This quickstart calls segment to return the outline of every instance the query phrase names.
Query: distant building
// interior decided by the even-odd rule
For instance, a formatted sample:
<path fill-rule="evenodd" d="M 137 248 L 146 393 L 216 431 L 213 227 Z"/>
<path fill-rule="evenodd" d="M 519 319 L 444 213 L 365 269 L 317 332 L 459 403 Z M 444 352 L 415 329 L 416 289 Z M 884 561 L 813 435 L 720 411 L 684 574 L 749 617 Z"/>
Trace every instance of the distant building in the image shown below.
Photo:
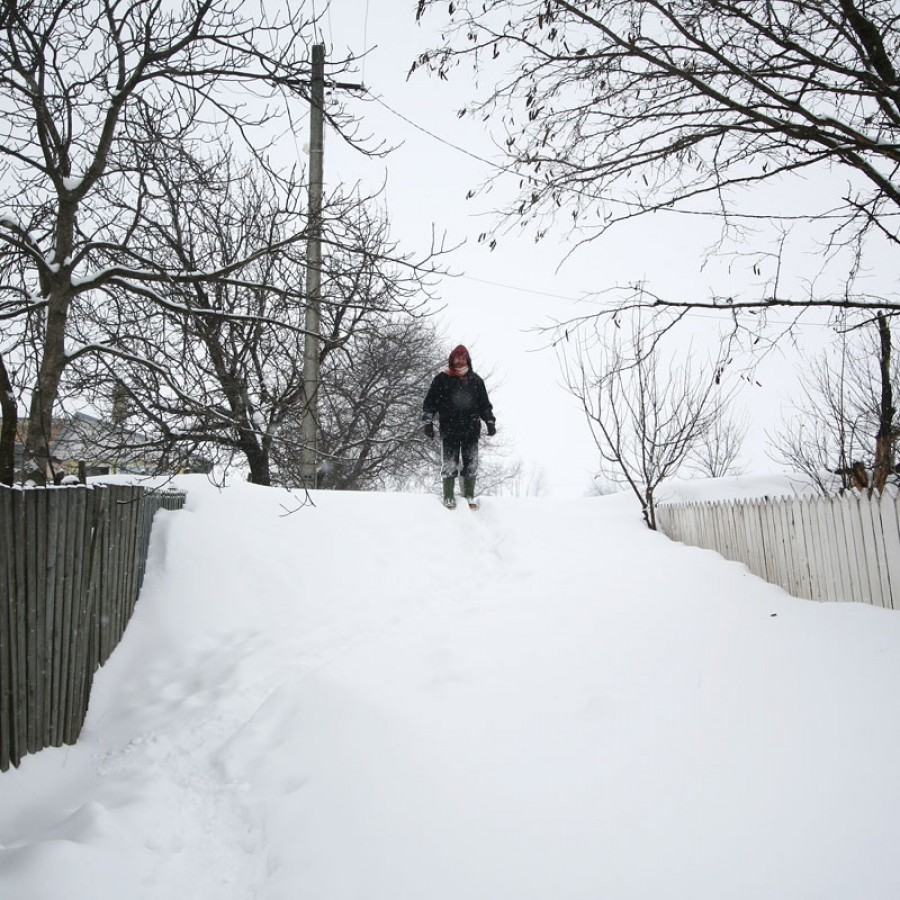
<path fill-rule="evenodd" d="M 68 475 L 80 476 L 81 471 L 87 477 L 110 474 L 177 474 L 185 472 L 207 473 L 212 470 L 213 462 L 198 455 L 192 455 L 173 468 L 163 465 L 161 454 L 151 437 L 134 428 L 102 420 L 78 411 L 73 416 L 53 421 L 49 446 L 52 472 L 47 475 L 57 481 Z M 13 456 L 17 473 L 23 471 L 23 454 L 27 431 L 27 422 L 19 422 Z"/>

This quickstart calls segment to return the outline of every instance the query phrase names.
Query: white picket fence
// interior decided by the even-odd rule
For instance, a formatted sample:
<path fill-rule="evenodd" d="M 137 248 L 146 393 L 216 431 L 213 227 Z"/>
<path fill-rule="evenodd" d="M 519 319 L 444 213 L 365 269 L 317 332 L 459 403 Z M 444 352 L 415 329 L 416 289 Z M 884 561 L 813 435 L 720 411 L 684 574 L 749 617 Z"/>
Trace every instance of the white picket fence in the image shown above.
<path fill-rule="evenodd" d="M 846 494 L 836 498 L 787 498 L 764 500 L 662 504 L 656 510 L 658 528 L 671 539 L 718 552 L 727 559 L 744 563 L 754 574 L 789 591 L 794 596 L 815 600 L 861 602 L 889 609 L 900 609 L 900 498 L 886 494 L 880 498 Z"/>

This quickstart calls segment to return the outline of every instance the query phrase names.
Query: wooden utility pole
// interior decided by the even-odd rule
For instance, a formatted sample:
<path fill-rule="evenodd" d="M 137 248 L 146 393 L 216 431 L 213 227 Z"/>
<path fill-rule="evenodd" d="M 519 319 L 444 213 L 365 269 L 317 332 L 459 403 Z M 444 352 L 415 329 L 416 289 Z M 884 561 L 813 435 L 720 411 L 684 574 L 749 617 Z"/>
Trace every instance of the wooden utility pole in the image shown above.
<path fill-rule="evenodd" d="M 301 470 L 305 487 L 311 489 L 317 487 L 318 413 L 318 401 L 320 349 L 321 253 L 323 171 L 324 66 L 325 47 L 321 44 L 312 46 L 312 71 L 310 87 L 311 117 L 310 115 L 308 226 L 306 274 L 306 304 L 304 358 L 304 407 L 301 431 Z"/>

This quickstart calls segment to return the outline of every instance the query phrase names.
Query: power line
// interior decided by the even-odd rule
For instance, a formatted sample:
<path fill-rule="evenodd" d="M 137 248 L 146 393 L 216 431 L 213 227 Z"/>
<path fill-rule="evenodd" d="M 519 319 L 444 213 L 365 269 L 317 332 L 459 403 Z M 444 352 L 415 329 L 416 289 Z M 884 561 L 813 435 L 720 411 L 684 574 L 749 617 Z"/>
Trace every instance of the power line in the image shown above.
<path fill-rule="evenodd" d="M 370 97 L 394 115 L 412 127 L 440 143 L 460 153 L 500 171 L 517 176 L 521 174 L 509 167 L 505 167 L 493 161 L 479 155 L 435 134 L 390 106 L 381 98 L 367 91 Z"/>
<path fill-rule="evenodd" d="M 596 202 L 601 202 L 621 206 L 636 212 L 658 212 L 700 217 L 717 217 L 750 220 L 776 220 L 785 222 L 798 221 L 838 220 L 845 219 L 845 215 L 834 212 L 826 212 L 802 215 L 781 215 L 745 213 L 725 213 L 715 210 L 693 210 L 664 206 L 651 210 L 639 205 L 620 199 L 609 197 L 599 199 L 574 188 L 567 188 L 569 192 Z M 497 171 L 520 177 L 530 177 L 515 169 L 503 165 L 473 152 L 438 135 L 411 119 L 388 104 L 384 100 L 367 89 L 366 93 L 374 100 L 399 119 L 436 141 L 459 153 L 484 164 Z M 885 213 L 882 218 L 900 217 L 900 213 Z"/>

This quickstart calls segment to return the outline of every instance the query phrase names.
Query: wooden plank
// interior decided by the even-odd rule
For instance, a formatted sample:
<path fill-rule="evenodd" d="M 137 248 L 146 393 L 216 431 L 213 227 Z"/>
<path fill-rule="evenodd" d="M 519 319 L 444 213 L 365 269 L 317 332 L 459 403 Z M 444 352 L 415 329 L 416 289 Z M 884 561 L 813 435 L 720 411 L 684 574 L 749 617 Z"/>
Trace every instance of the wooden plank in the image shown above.
<path fill-rule="evenodd" d="M 40 521 L 40 508 L 43 495 L 42 489 L 34 488 L 25 492 L 25 502 L 27 582 L 26 589 L 26 634 L 25 649 L 26 687 L 26 749 L 30 754 L 41 749 L 38 731 L 38 718 L 37 713 L 39 696 L 37 670 L 39 665 L 37 611 L 42 599 L 37 573 L 42 572 L 45 564 L 41 551 L 43 542 L 39 539 Z"/>
<path fill-rule="evenodd" d="M 66 608 L 63 632 L 65 636 L 63 666 L 65 674 L 64 703 L 62 726 L 62 739 L 64 743 L 73 743 L 78 731 L 79 706 L 77 669 L 79 664 L 78 654 L 79 628 L 82 608 L 87 601 L 85 596 L 88 589 L 90 540 L 96 493 L 93 488 L 83 488 L 76 493 L 71 524 L 73 563 L 70 589 L 71 599 Z"/>
<path fill-rule="evenodd" d="M 118 493 L 116 505 L 115 526 L 112 544 L 112 562 L 113 576 L 111 580 L 113 587 L 112 606 L 114 611 L 112 628 L 108 636 L 107 660 L 120 641 L 127 623 L 129 600 L 126 589 L 128 548 L 130 537 L 132 503 L 131 502 L 131 487 L 122 486 Z"/>
<path fill-rule="evenodd" d="M 817 601 L 830 601 L 834 599 L 833 580 L 831 576 L 830 565 L 827 555 L 829 545 L 828 540 L 828 534 L 822 512 L 823 498 L 815 498 L 807 501 L 808 522 L 810 531 L 811 542 L 809 548 L 809 556 L 811 564 L 811 575 L 814 581 Z"/>
<path fill-rule="evenodd" d="M 728 513 L 730 522 L 729 541 L 729 559 L 746 565 L 746 537 L 742 502 L 726 502 L 725 507 Z"/>
<path fill-rule="evenodd" d="M 838 497 L 831 497 L 828 504 L 831 543 L 834 550 L 832 565 L 835 581 L 835 590 L 838 602 L 852 602 L 852 590 L 847 566 L 848 558 L 848 551 L 843 524 L 843 507 Z"/>
<path fill-rule="evenodd" d="M 153 519 L 157 510 L 163 507 L 159 492 L 155 491 L 146 491 L 143 496 L 142 505 L 141 531 L 139 537 L 137 575 L 137 588 L 139 593 L 142 585 L 146 568 L 147 555 Z M 671 519 L 676 506 L 669 504 L 665 504 L 666 514 L 669 524 L 664 532 L 673 540 L 681 540 L 672 536 L 668 530 L 672 525 Z"/>
<path fill-rule="evenodd" d="M 142 550 L 142 544 L 144 540 L 144 512 L 146 489 L 134 487 L 132 493 L 130 516 L 128 551 L 126 555 L 126 579 L 124 584 L 126 595 L 126 612 L 125 627 L 129 623 L 134 612 L 140 589 L 141 582 L 140 577 Z"/>
<path fill-rule="evenodd" d="M 89 669 L 91 673 L 106 661 L 110 630 L 113 626 L 114 611 L 113 604 L 113 595 L 114 587 L 111 576 L 112 562 L 114 558 L 113 549 L 116 506 L 116 485 L 105 487 L 104 522 L 99 537 L 96 570 L 92 575 L 93 608 L 91 634 L 94 648 L 91 652 L 91 663 Z"/>
<path fill-rule="evenodd" d="M 760 532 L 759 525 L 758 504 L 751 499 L 744 503 L 745 528 L 748 542 L 747 549 L 748 567 L 755 576 L 765 579 L 766 573 L 763 549 L 764 545 Z"/>
<path fill-rule="evenodd" d="M 55 627 L 58 581 L 62 567 L 59 545 L 61 509 L 65 492 L 65 488 L 45 488 L 45 525 L 41 530 L 45 534 L 46 544 L 45 552 L 47 561 L 45 573 L 41 573 L 44 585 L 44 603 L 42 609 L 43 624 L 41 641 L 42 651 L 43 711 L 41 725 L 41 748 L 52 746 L 55 733 L 53 725 L 55 714 L 54 679 L 56 666 Z"/>
<path fill-rule="evenodd" d="M 884 606 L 885 599 L 881 579 L 881 567 L 879 561 L 881 539 L 880 527 L 876 530 L 872 515 L 872 501 L 867 497 L 860 497 L 859 504 L 859 522 L 862 535 L 862 543 L 865 553 L 865 570 L 868 589 L 869 602 L 874 606 Z"/>
<path fill-rule="evenodd" d="M 729 539 L 729 552 L 728 559 L 746 565 L 746 537 L 744 524 L 743 508 L 741 502 L 726 502 L 725 506 L 730 520 Z"/>
<path fill-rule="evenodd" d="M 760 503 L 760 514 L 761 528 L 763 535 L 766 564 L 767 580 L 784 588 L 784 575 L 783 568 L 780 562 L 779 548 L 775 526 L 775 505 L 772 501 Z"/>
<path fill-rule="evenodd" d="M 810 551 L 816 588 L 816 598 L 820 601 L 830 601 L 834 599 L 833 582 L 828 558 L 829 540 L 822 509 L 823 503 L 822 497 L 808 501 L 809 520 L 811 539 Z"/>
<path fill-rule="evenodd" d="M 800 596 L 797 592 L 797 581 L 795 571 L 795 552 L 792 535 L 793 527 L 791 508 L 792 501 L 786 498 L 782 498 L 778 502 L 775 509 L 776 519 L 775 524 L 777 531 L 777 538 L 779 542 L 779 551 L 782 555 L 784 568 L 784 589 L 793 596 Z"/>
<path fill-rule="evenodd" d="M 12 656 L 14 669 L 12 676 L 14 694 L 13 709 L 13 731 L 12 742 L 15 765 L 27 752 L 27 669 L 26 665 L 27 639 L 27 575 L 26 556 L 27 532 L 25 510 L 26 491 L 17 491 L 13 498 L 14 515 L 15 593 L 13 603 L 13 613 L 14 619 L 11 623 L 13 634 L 12 646 L 13 652 Z"/>
<path fill-rule="evenodd" d="M 13 756 L 13 739 L 14 725 L 13 720 L 14 632 L 12 624 L 14 620 L 13 605 L 15 594 L 14 520 L 13 489 L 6 486 L 0 486 L 0 773 L 9 770 Z"/>
<path fill-rule="evenodd" d="M 850 602 L 862 602 L 862 596 L 858 574 L 858 551 L 855 532 L 852 527 L 852 512 L 849 499 L 846 494 L 834 499 L 832 504 L 835 511 L 836 533 L 841 549 L 840 557 L 843 599 Z"/>
<path fill-rule="evenodd" d="M 764 515 L 767 545 L 767 555 L 769 568 L 773 582 L 789 592 L 789 574 L 783 542 L 783 530 L 781 525 L 780 500 L 767 502 L 764 506 Z"/>
<path fill-rule="evenodd" d="M 747 513 L 749 529 L 753 543 L 750 549 L 751 569 L 756 576 L 768 581 L 769 575 L 766 558 L 766 541 L 762 525 L 761 504 L 757 501 L 749 501 L 747 505 Z"/>
<path fill-rule="evenodd" d="M 808 555 L 806 540 L 806 527 L 803 503 L 799 499 L 795 499 L 789 504 L 788 511 L 791 528 L 792 563 L 794 590 L 796 596 L 808 599 L 815 599 L 812 594 Z"/>
<path fill-rule="evenodd" d="M 886 493 L 881 496 L 878 506 L 884 537 L 885 557 L 888 585 L 888 592 L 885 605 L 889 608 L 894 609 L 900 606 L 900 528 L 898 524 L 897 508 L 894 499 Z"/>
<path fill-rule="evenodd" d="M 816 526 L 816 513 L 809 499 L 803 498 L 800 502 L 804 555 L 806 561 L 809 597 L 817 601 L 824 600 L 823 591 L 820 585 L 818 563 L 816 556 L 817 548 L 821 545 Z"/>
<path fill-rule="evenodd" d="M 878 550 L 879 543 L 874 531 L 870 508 L 871 502 L 867 497 L 857 497 L 856 510 L 857 520 L 855 528 L 858 528 L 860 545 L 864 552 L 861 571 L 863 577 L 868 603 L 875 606 L 882 606 L 882 593 L 879 573 Z"/>
<path fill-rule="evenodd" d="M 704 539 L 703 548 L 709 550 L 721 553 L 722 549 L 722 541 L 719 529 L 718 512 L 716 505 L 713 502 L 704 506 L 702 513 L 704 533 Z"/>
<path fill-rule="evenodd" d="M 890 608 L 890 589 L 886 556 L 885 540 L 882 526 L 878 501 L 874 498 L 867 498 L 865 505 L 866 515 L 866 521 L 870 528 L 872 553 L 867 557 L 873 562 L 871 579 L 876 588 L 876 605 L 886 608 Z"/>
<path fill-rule="evenodd" d="M 101 615 L 97 633 L 99 640 L 96 662 L 97 668 L 105 663 L 115 643 L 115 635 L 119 622 L 117 603 L 118 579 L 118 569 L 117 542 L 119 537 L 121 512 L 120 504 L 121 494 L 121 486 L 111 485 L 108 489 L 107 526 L 105 533 L 106 539 L 103 543 L 103 557 L 100 587 L 100 603 Z"/>
<path fill-rule="evenodd" d="M 78 602 L 80 586 L 79 578 L 82 560 L 81 546 L 83 541 L 84 515 L 87 498 L 84 489 L 78 488 L 71 493 L 67 509 L 66 541 L 64 563 L 66 574 L 60 620 L 59 692 L 60 702 L 57 714 L 56 734 L 58 742 L 65 743 L 68 718 L 71 707 L 71 686 L 72 682 L 71 659 L 71 651 L 73 639 L 73 608 Z"/>
<path fill-rule="evenodd" d="M 696 504 L 692 504 L 683 511 L 689 524 L 691 539 L 691 543 L 696 546 L 706 549 L 709 545 L 706 543 L 705 522 L 706 509 Z"/>
<path fill-rule="evenodd" d="M 831 503 L 829 498 L 817 498 L 812 505 L 814 517 L 815 530 L 817 534 L 816 547 L 816 564 L 822 600 L 837 602 L 842 598 L 838 586 L 838 575 L 835 568 L 837 548 L 834 536 Z"/>
<path fill-rule="evenodd" d="M 73 606 L 71 629 L 69 702 L 66 719 L 65 743 L 72 744 L 76 742 L 82 728 L 86 709 L 85 695 L 90 681 L 89 675 L 94 670 L 89 655 L 93 647 L 92 632 L 94 604 L 93 589 L 99 560 L 95 559 L 95 553 L 99 552 L 100 534 L 104 528 L 104 510 L 106 493 L 103 487 L 95 487 L 89 492 L 87 507 L 85 511 L 84 542 L 82 551 L 81 584 L 77 592 L 77 603 Z"/>
<path fill-rule="evenodd" d="M 128 487 L 120 491 L 119 506 L 117 513 L 117 529 L 115 545 L 115 593 L 114 602 L 116 610 L 115 628 L 111 636 L 112 640 L 107 656 L 118 646 L 128 621 L 130 600 L 127 591 L 127 564 L 131 537 L 132 511 L 132 488 Z"/>
<path fill-rule="evenodd" d="M 855 544 L 852 533 L 848 528 L 849 510 L 845 496 L 841 495 L 832 499 L 832 506 L 834 517 L 835 539 L 841 550 L 839 561 L 840 581 L 842 600 L 849 602 L 856 602 L 857 587 L 854 582 L 853 569 L 853 563 L 855 559 Z"/>
<path fill-rule="evenodd" d="M 76 550 L 76 544 L 79 538 L 78 519 L 79 495 L 83 494 L 83 487 L 65 489 L 60 513 L 59 542 L 59 576 L 57 582 L 57 602 L 54 627 L 55 636 L 54 711 L 51 733 L 51 746 L 63 745 L 65 714 L 67 702 L 68 669 L 71 617 Z"/>
<path fill-rule="evenodd" d="M 116 530 L 114 536 L 115 576 L 113 580 L 115 591 L 113 602 L 115 610 L 115 627 L 110 636 L 110 644 L 108 648 L 107 659 L 120 641 L 127 623 L 129 600 L 126 591 L 126 566 L 130 536 L 131 518 L 130 514 L 132 509 L 130 493 L 130 489 L 122 489 L 119 494 L 116 515 Z"/>
<path fill-rule="evenodd" d="M 705 530 L 707 511 L 706 507 L 695 504 L 691 504 L 689 508 L 685 511 L 689 518 L 691 533 L 696 546 L 708 549 L 707 535 Z"/>
<path fill-rule="evenodd" d="M 705 533 L 705 549 L 721 553 L 723 545 L 723 540 L 721 532 L 723 525 L 718 507 L 714 504 L 710 503 L 703 508 L 703 517 Z"/>
<path fill-rule="evenodd" d="M 752 551 L 751 540 L 752 526 L 748 516 L 748 504 L 742 500 L 731 504 L 735 523 L 735 546 L 734 550 L 736 561 L 741 563 L 751 571 Z"/>
<path fill-rule="evenodd" d="M 137 579 L 140 553 L 139 549 L 142 531 L 144 498 L 145 490 L 141 488 L 133 488 L 129 507 L 128 538 L 126 545 L 123 586 L 125 605 L 124 627 L 120 636 L 120 640 L 133 614 L 138 592 L 138 583 Z"/>
<path fill-rule="evenodd" d="M 736 527 L 733 511 L 729 504 L 721 503 L 716 503 L 716 513 L 717 517 L 721 523 L 721 540 L 718 552 L 731 562 L 735 560 Z"/>
<path fill-rule="evenodd" d="M 858 498 L 851 494 L 846 493 L 840 497 L 838 502 L 841 510 L 841 521 L 843 529 L 846 549 L 847 570 L 850 598 L 853 602 L 869 602 L 868 579 L 864 572 L 865 560 L 865 549 L 862 543 L 862 534 L 859 521 Z"/>
<path fill-rule="evenodd" d="M 768 583 L 779 584 L 777 568 L 775 562 L 770 526 L 770 504 L 761 500 L 754 502 L 760 546 L 760 555 L 762 568 L 764 573 L 762 576 Z"/>
<path fill-rule="evenodd" d="M 118 646 L 127 627 L 133 606 L 133 598 L 131 590 L 134 558 L 134 548 L 137 535 L 137 524 L 135 518 L 137 503 L 137 494 L 141 489 L 130 486 L 127 494 L 123 499 L 121 522 L 121 531 L 118 544 L 119 568 L 119 595 L 117 602 L 119 609 L 119 620 L 115 646 Z"/>
<path fill-rule="evenodd" d="M 707 505 L 700 506 L 695 504 L 690 511 L 693 523 L 696 545 L 704 549 L 709 549 L 707 522 L 709 515 L 709 511 Z"/>

